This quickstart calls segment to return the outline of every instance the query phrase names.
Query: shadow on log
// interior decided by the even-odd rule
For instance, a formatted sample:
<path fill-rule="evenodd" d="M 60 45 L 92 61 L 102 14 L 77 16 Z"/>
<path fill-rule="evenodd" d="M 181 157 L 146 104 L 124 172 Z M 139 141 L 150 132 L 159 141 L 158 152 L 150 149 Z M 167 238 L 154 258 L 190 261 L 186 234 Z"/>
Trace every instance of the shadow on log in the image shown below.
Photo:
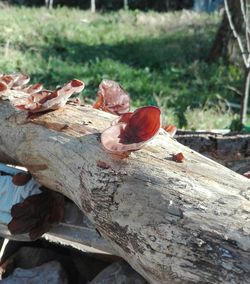
<path fill-rule="evenodd" d="M 100 142 L 100 132 L 109 126 L 115 116 L 87 107 L 66 106 L 64 109 L 28 118 L 26 114 L 15 111 L 8 102 L 0 102 L 0 160 L 18 163 L 28 168 L 40 183 L 69 197 L 88 217 L 94 225 L 115 251 L 146 279 L 152 283 L 249 283 L 250 271 L 249 263 L 250 259 L 250 181 L 236 173 L 182 145 L 170 137 L 163 131 L 140 151 L 132 153 L 127 158 L 106 153 Z M 172 154 L 183 152 L 185 159 L 182 164 L 172 161 Z"/>

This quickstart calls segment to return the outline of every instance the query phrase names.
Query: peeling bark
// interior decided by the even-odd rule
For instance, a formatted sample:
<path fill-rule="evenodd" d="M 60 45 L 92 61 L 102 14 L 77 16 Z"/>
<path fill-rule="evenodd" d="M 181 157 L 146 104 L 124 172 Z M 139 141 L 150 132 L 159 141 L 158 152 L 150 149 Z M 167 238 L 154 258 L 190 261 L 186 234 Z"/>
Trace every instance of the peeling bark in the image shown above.
<path fill-rule="evenodd" d="M 128 156 L 116 156 L 105 152 L 100 143 L 100 132 L 109 126 L 115 116 L 86 107 L 67 106 L 63 109 L 41 115 L 36 115 L 27 119 L 26 114 L 15 111 L 8 102 L 1 102 L 0 107 L 0 160 L 16 161 L 27 168 L 42 184 L 67 196 L 83 211 L 119 255 L 151 283 L 249 283 L 250 275 L 250 181 L 236 173 L 182 145 L 170 137 L 163 131 L 141 150 Z M 172 160 L 172 155 L 182 151 L 185 157 L 184 163 L 177 163 Z"/>

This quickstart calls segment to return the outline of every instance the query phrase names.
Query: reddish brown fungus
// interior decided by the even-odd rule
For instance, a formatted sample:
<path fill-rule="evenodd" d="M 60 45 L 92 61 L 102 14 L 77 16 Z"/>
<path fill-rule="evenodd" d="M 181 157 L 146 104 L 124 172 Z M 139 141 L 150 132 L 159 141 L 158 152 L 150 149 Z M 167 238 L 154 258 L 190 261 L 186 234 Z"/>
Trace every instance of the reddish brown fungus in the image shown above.
<path fill-rule="evenodd" d="M 65 84 L 64 86 L 54 91 L 43 90 L 30 96 L 26 98 L 18 99 L 13 101 L 14 106 L 19 109 L 27 111 L 31 113 L 41 112 L 49 110 L 55 110 L 65 105 L 69 97 L 73 94 L 81 92 L 84 88 L 85 85 L 82 81 L 74 79 Z"/>
<path fill-rule="evenodd" d="M 0 79 L 0 80 L 10 87 L 11 88 L 13 86 L 15 78 L 14 80 L 14 76 L 8 75 L 2 75 Z"/>
<path fill-rule="evenodd" d="M 33 94 L 40 92 L 43 88 L 43 85 L 39 83 L 35 83 L 37 84 L 31 85 L 23 89 L 23 91 L 27 93 L 32 95 Z"/>
<path fill-rule="evenodd" d="M 12 88 L 15 89 L 20 89 L 30 81 L 30 77 L 28 75 L 24 74 L 13 74 L 12 76 L 13 80 L 13 84 Z"/>
<path fill-rule="evenodd" d="M 69 99 L 67 102 L 67 104 L 73 105 L 77 105 L 80 106 L 81 105 L 81 101 L 80 98 L 76 97 L 75 98 Z"/>
<path fill-rule="evenodd" d="M 51 228 L 52 224 L 58 223 L 62 220 L 64 212 L 64 196 L 58 193 L 51 191 L 47 190 L 39 194 L 28 196 L 23 202 L 15 204 L 11 209 L 11 213 L 12 219 L 8 225 L 9 232 L 14 235 L 18 234 L 29 233 L 30 239 L 33 240 L 37 239 Z"/>
<path fill-rule="evenodd" d="M 129 151 L 134 151 L 139 149 L 147 142 L 157 134 L 160 128 L 160 109 L 156 107 L 152 106 L 148 106 L 137 109 L 134 113 L 131 113 L 123 118 L 121 116 L 121 122 L 119 121 L 103 132 L 101 136 L 101 142 L 105 149 L 111 152 L 116 153 L 121 153 Z"/>
<path fill-rule="evenodd" d="M 126 113 L 118 117 L 110 123 L 112 124 L 110 125 L 115 125 L 119 123 L 128 123 L 129 120 L 133 114 L 133 112 L 130 112 Z"/>
<path fill-rule="evenodd" d="M 7 83 L 1 82 L 0 82 L 0 98 L 7 92 L 8 88 L 9 87 L 5 84 Z"/>
<path fill-rule="evenodd" d="M 79 87 L 78 93 L 79 92 L 83 89 L 82 88 L 83 82 L 79 80 L 75 79 L 74 79 L 71 81 L 70 82 L 71 87 L 75 88 Z M 77 89 L 76 90 L 77 92 Z"/>
<path fill-rule="evenodd" d="M 246 172 L 243 174 L 245 177 L 250 179 L 250 171 Z"/>
<path fill-rule="evenodd" d="M 0 74 L 0 97 L 4 95 L 6 95 L 5 96 L 9 94 L 8 90 L 13 90 L 23 92 L 29 94 L 34 94 L 42 90 L 43 86 L 40 84 L 31 85 L 27 86 L 26 84 L 29 82 L 30 78 L 29 76 L 25 74 L 21 74 L 17 73 L 18 74 L 14 74 L 6 75 Z"/>
<path fill-rule="evenodd" d="M 98 98 L 94 105 L 93 104 L 93 108 L 100 109 L 104 111 L 119 115 L 123 114 L 129 111 L 130 105 L 129 101 L 129 97 L 127 93 L 117 82 L 110 80 L 104 80 L 99 84 L 99 89 L 97 94 Z"/>
<path fill-rule="evenodd" d="M 165 126 L 163 126 L 163 128 L 164 130 L 169 133 L 169 134 L 172 138 L 176 133 L 177 131 L 177 127 L 173 125 L 169 124 Z"/>
<path fill-rule="evenodd" d="M 174 161 L 179 163 L 183 162 L 185 157 L 184 156 L 182 152 L 178 153 L 173 155 L 173 159 Z"/>
<path fill-rule="evenodd" d="M 26 184 L 32 177 L 30 173 L 21 172 L 16 174 L 12 177 L 12 182 L 17 186 L 22 186 Z"/>

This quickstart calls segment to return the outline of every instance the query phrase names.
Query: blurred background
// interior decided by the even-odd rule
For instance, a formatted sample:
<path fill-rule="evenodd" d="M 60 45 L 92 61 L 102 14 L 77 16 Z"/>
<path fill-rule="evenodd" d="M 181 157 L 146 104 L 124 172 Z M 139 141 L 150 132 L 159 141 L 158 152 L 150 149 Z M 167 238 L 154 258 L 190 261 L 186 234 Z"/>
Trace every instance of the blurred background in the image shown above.
<path fill-rule="evenodd" d="M 158 105 L 164 113 L 164 123 L 172 123 L 183 129 L 201 130 L 199 129 L 237 129 L 241 97 L 244 87 L 244 68 L 237 44 L 229 28 L 225 15 L 223 0 L 143 0 L 93 0 L 89 1 L 75 0 L 70 1 L 64 0 L 10 0 L 0 2 L 0 73 L 24 72 L 30 75 L 33 83 L 40 82 L 49 90 L 74 78 L 78 78 L 87 84 L 80 98 L 86 103 L 91 103 L 95 100 L 98 86 L 103 78 L 117 80 L 129 93 L 134 107 L 149 105 Z M 237 18 L 240 7 L 234 7 L 237 1 L 231 0 L 232 16 Z M 249 115 L 245 124 L 250 124 Z"/>

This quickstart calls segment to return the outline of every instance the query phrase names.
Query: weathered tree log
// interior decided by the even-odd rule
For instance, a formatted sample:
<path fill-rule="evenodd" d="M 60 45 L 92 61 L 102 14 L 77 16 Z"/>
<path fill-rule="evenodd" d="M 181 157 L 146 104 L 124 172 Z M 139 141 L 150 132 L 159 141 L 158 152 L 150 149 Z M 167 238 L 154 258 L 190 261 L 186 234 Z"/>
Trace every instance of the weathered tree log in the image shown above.
<path fill-rule="evenodd" d="M 26 114 L 15 111 L 8 102 L 1 102 L 0 107 L 0 159 L 11 162 L 15 161 L 27 167 L 30 171 L 43 185 L 61 192 L 75 202 L 117 252 L 125 260 L 151 283 L 249 283 L 250 275 L 250 181 L 246 178 L 180 144 L 162 132 L 141 150 L 122 157 L 105 152 L 100 142 L 100 131 L 108 127 L 114 116 L 88 107 L 67 106 L 63 109 L 27 119 Z M 182 163 L 173 162 L 172 155 L 182 151 L 186 160 Z"/>
<path fill-rule="evenodd" d="M 231 169 L 241 174 L 242 174 L 250 170 L 250 133 L 233 133 L 223 134 L 207 132 L 178 131 L 175 137 L 177 141 L 206 156 Z"/>

